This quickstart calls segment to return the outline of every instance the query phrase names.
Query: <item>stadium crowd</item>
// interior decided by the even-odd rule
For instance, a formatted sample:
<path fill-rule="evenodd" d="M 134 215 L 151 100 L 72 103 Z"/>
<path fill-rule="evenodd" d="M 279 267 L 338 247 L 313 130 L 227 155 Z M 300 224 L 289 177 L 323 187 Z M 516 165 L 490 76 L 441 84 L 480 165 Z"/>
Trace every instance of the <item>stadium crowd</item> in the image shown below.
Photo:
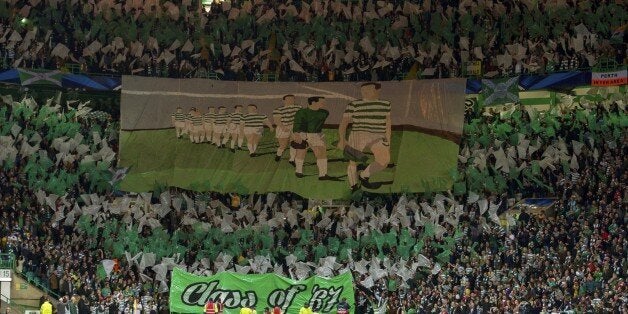
<path fill-rule="evenodd" d="M 161 1 L 151 0 L 129 1 L 100 0 L 94 1 L 5 1 L 0 4 L 0 55 L 2 68 L 40 68 L 70 70 L 78 66 L 83 72 L 175 77 L 219 77 L 226 80 L 255 80 L 266 74 L 277 75 L 280 81 L 392 80 L 411 73 L 424 77 L 452 77 L 480 71 L 488 76 L 590 68 L 601 58 L 610 58 L 621 64 L 626 64 L 625 32 L 626 10 L 621 1 L 505 1 L 483 0 L 447 1 L 236 1 L 216 1 L 205 10 L 197 1 Z"/>
<path fill-rule="evenodd" d="M 61 313 L 112 313 L 137 311 L 167 313 L 168 270 L 177 265 L 197 274 L 208 274 L 229 270 L 245 273 L 271 271 L 298 279 L 314 274 L 330 275 L 352 270 L 357 286 L 355 307 L 359 313 L 529 313 L 566 311 L 620 313 L 628 311 L 626 280 L 626 219 L 628 142 L 626 109 L 619 103 L 575 106 L 562 112 L 533 113 L 519 106 L 497 113 L 468 110 L 461 150 L 457 188 L 453 194 L 401 195 L 356 201 L 340 210 L 323 210 L 289 194 L 243 196 L 239 204 L 230 200 L 239 196 L 188 192 L 172 189 L 137 195 L 122 194 L 115 188 L 118 174 L 111 148 L 117 147 L 116 125 L 102 113 L 92 112 L 79 105 L 77 110 L 51 101 L 41 105 L 27 99 L 17 102 L 3 98 L 0 165 L 1 251 L 17 254 L 18 271 L 61 296 L 55 307 Z M 552 213 L 540 214 L 524 209 L 518 216 L 508 209 L 515 198 L 553 196 L 558 197 Z M 114 260 L 112 269 L 103 269 L 104 261 Z M 526 137 L 538 139 L 524 146 Z M 511 163 L 507 173 L 502 163 Z M 497 153 L 504 147 L 508 154 Z"/>

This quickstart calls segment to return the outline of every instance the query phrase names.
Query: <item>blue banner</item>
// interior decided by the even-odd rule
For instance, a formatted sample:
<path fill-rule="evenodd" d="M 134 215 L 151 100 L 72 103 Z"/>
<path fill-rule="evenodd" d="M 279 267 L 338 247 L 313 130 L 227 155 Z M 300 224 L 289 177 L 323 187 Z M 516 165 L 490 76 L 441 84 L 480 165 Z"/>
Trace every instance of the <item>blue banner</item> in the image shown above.
<path fill-rule="evenodd" d="M 591 85 L 591 72 L 585 72 L 575 71 L 573 72 L 567 72 L 555 73 L 544 75 L 522 75 L 519 79 L 518 84 L 521 91 L 546 90 L 571 90 L 580 86 L 587 86 Z M 466 94 L 479 94 L 482 90 L 482 80 L 468 78 L 466 86 Z"/>
<path fill-rule="evenodd" d="M 88 90 L 107 91 L 121 90 L 121 76 L 105 76 L 85 74 L 62 73 L 56 70 L 11 69 L 0 72 L 0 83 L 16 84 L 26 86 L 39 84 L 44 80 L 49 83 L 55 83 L 57 80 L 61 83 L 56 85 L 65 88 L 79 88 Z M 574 72 L 565 72 L 542 75 L 521 75 L 517 83 L 521 91 L 543 90 L 570 90 L 577 87 L 591 85 L 591 72 L 572 71 Z M 466 84 L 465 94 L 479 94 L 482 90 L 482 79 L 468 78 Z M 50 80 L 54 77 L 51 73 L 55 73 L 54 80 Z"/>
<path fill-rule="evenodd" d="M 23 86 L 40 85 L 49 85 L 58 86 L 64 88 L 78 88 L 87 90 L 106 91 L 111 91 L 120 90 L 121 86 L 121 77 L 117 76 L 105 76 L 82 74 L 64 73 L 57 70 L 31 69 L 11 69 L 0 72 L 0 83 L 14 84 Z"/>

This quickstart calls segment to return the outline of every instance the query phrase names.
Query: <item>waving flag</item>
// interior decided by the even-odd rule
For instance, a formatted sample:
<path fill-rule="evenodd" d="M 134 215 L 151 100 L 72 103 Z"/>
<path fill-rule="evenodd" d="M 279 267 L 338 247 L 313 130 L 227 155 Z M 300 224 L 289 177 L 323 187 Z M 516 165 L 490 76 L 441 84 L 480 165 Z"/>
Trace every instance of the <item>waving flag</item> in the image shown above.
<path fill-rule="evenodd" d="M 108 182 L 113 186 L 114 186 L 119 182 L 123 180 L 126 175 L 128 171 L 129 168 L 127 167 L 123 167 L 125 168 L 118 168 L 114 171 L 115 170 L 109 170 L 113 173 L 112 180 Z"/>
<path fill-rule="evenodd" d="M 57 70 L 53 71 L 47 70 L 38 70 L 32 69 L 28 70 L 24 69 L 18 69 L 19 75 L 21 82 L 21 86 L 36 85 L 51 85 L 62 86 L 61 82 L 63 75 L 63 73 Z"/>
<path fill-rule="evenodd" d="M 485 105 L 495 105 L 509 103 L 515 103 L 519 101 L 519 86 L 518 88 L 519 76 L 510 78 L 490 80 L 486 79 L 482 79 L 482 97 L 483 95 Z"/>

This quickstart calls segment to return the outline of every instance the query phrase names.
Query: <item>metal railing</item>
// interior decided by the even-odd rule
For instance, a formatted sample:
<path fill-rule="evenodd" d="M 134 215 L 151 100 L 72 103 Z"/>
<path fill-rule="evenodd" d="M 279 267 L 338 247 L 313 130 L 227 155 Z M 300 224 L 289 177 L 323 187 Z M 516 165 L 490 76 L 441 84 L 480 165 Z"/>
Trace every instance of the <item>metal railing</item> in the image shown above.
<path fill-rule="evenodd" d="M 254 81 L 273 82 L 279 81 L 278 80 L 278 76 L 274 73 L 259 73 L 255 75 Z"/>
<path fill-rule="evenodd" d="M 0 294 L 0 299 L 9 301 L 4 303 L 12 309 L 9 313 L 23 313 L 27 310 L 36 310 L 39 308 L 16 302 L 21 299 L 9 299 L 5 294 Z M 14 276 L 20 275 L 15 271 L 16 267 L 16 259 L 14 254 L 10 253 L 0 253 L 0 269 L 11 269 Z"/>
<path fill-rule="evenodd" d="M 33 273 L 32 272 L 22 273 L 14 272 L 15 275 L 18 276 L 27 282 L 27 283 L 32 285 L 41 290 L 46 294 L 53 297 L 55 299 L 59 299 L 60 295 L 53 291 L 49 289 L 49 288 L 46 283 L 45 285 L 44 283 L 41 278 L 40 278 Z"/>
<path fill-rule="evenodd" d="M 1 254 L 0 255 L 0 269 L 15 269 L 15 264 L 16 260 L 15 259 L 15 255 L 11 253 L 3 253 Z"/>
<path fill-rule="evenodd" d="M 41 290 L 46 294 L 58 299 L 59 295 L 53 291 L 48 288 L 40 278 L 31 272 L 21 273 L 16 271 L 16 259 L 14 254 L 10 253 L 0 253 L 0 269 L 9 269 L 13 270 L 13 275 L 20 277 L 28 283 L 36 287 Z"/>
<path fill-rule="evenodd" d="M 602 58 L 598 59 L 596 64 L 593 68 L 592 70 L 594 71 L 601 72 L 609 72 L 618 70 L 626 68 L 626 64 L 619 64 L 615 59 L 609 58 Z"/>
<path fill-rule="evenodd" d="M 7 311 L 7 313 L 24 313 L 28 310 L 39 310 L 39 308 L 35 306 L 31 306 L 17 302 L 23 299 L 14 299 L 16 298 L 10 299 L 5 296 L 6 295 L 0 294 L 0 298 L 4 300 L 8 300 L 8 302 L 4 302 L 9 308 L 10 306 L 10 311 Z M 3 306 L 3 314 L 5 310 Z"/>

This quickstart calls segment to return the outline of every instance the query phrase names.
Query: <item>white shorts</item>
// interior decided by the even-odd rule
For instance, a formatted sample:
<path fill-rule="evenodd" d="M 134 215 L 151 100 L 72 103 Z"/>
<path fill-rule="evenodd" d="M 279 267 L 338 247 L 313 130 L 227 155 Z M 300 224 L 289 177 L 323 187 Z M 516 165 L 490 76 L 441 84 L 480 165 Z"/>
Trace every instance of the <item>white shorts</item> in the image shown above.
<path fill-rule="evenodd" d="M 240 124 L 229 124 L 228 129 L 228 133 L 239 133 L 240 130 L 239 125 Z"/>
<path fill-rule="evenodd" d="M 205 131 L 207 132 L 212 131 L 212 124 L 210 123 L 204 123 L 203 126 Z"/>
<path fill-rule="evenodd" d="M 204 131 L 203 125 L 193 125 L 192 128 L 192 132 L 196 133 L 200 133 Z"/>
<path fill-rule="evenodd" d="M 263 127 L 244 127 L 244 134 L 247 135 L 262 135 L 263 133 Z"/>
<path fill-rule="evenodd" d="M 220 134 L 225 133 L 226 129 L 227 131 L 227 126 L 225 125 L 218 125 L 214 124 L 213 127 L 213 132 L 216 133 Z"/>
<path fill-rule="evenodd" d="M 185 127 L 185 121 L 176 121 L 174 124 L 175 128 L 180 129 L 186 128 Z"/>
<path fill-rule="evenodd" d="M 307 141 L 308 145 L 312 147 L 326 147 L 326 145 L 323 133 L 301 133 L 302 138 Z"/>
<path fill-rule="evenodd" d="M 291 138 L 292 132 L 292 126 L 288 126 L 288 131 L 281 130 L 283 129 L 279 127 L 276 128 L 276 138 L 281 139 Z"/>
<path fill-rule="evenodd" d="M 349 136 L 347 144 L 353 148 L 360 151 L 364 152 L 369 149 L 375 144 L 379 143 L 383 143 L 387 140 L 384 133 L 373 133 L 361 131 L 352 131 Z"/>

